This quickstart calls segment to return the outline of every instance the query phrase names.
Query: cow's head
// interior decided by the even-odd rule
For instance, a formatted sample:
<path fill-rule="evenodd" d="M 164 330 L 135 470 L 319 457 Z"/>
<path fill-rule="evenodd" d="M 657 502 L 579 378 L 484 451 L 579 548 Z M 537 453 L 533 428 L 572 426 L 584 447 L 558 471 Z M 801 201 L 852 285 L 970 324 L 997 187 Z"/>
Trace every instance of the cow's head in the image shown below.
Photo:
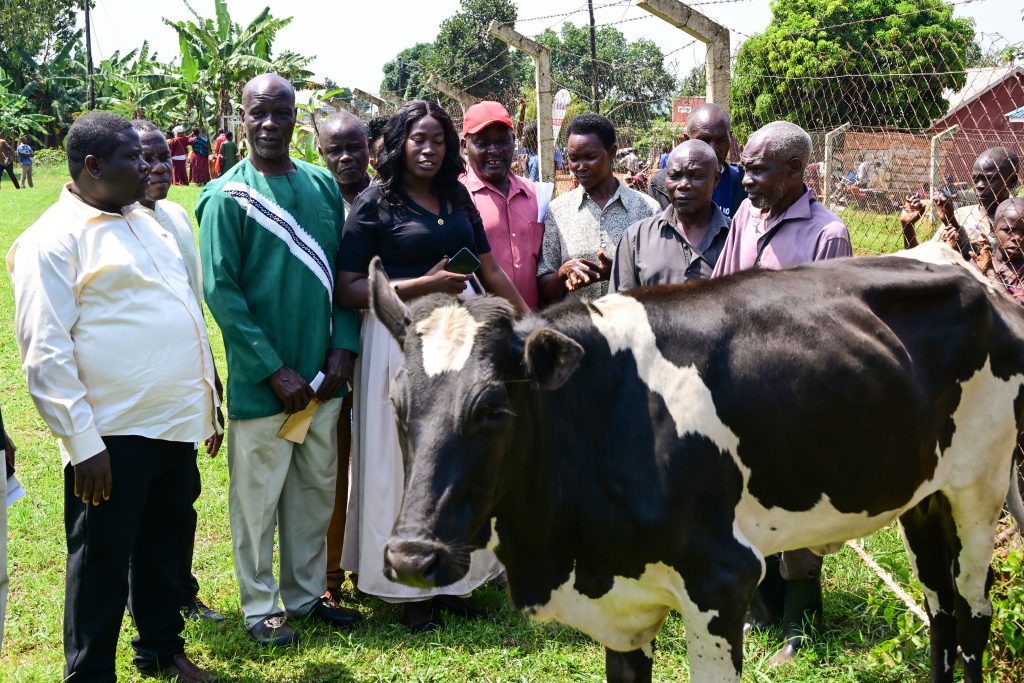
<path fill-rule="evenodd" d="M 402 507 L 385 549 L 384 570 L 388 579 L 412 585 L 448 585 L 462 578 L 468 570 L 471 551 L 489 542 L 492 513 L 510 483 L 522 475 L 527 465 L 521 457 L 527 414 L 530 393 L 562 386 L 578 366 L 584 350 L 574 340 L 548 327 L 538 318 L 515 324 L 513 308 L 501 298 L 486 297 L 463 300 L 444 295 L 427 295 L 407 306 L 396 296 L 376 258 L 369 268 L 370 309 L 402 346 L 405 362 L 391 389 L 405 462 L 406 483 Z"/>

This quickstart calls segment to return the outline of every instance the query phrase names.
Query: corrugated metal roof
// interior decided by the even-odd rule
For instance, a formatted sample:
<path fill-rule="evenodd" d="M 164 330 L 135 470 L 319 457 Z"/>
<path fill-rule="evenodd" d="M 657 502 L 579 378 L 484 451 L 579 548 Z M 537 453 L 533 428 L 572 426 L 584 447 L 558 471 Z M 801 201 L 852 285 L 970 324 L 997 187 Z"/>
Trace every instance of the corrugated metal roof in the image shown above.
<path fill-rule="evenodd" d="M 943 118 L 947 118 L 991 89 L 1012 76 L 1017 75 L 1024 77 L 1024 67 L 1013 65 L 1006 65 L 995 67 L 973 68 L 966 69 L 967 78 L 964 87 L 956 92 L 948 90 L 943 93 L 949 104 L 949 108 Z"/>
<path fill-rule="evenodd" d="M 1009 119 L 1017 119 L 1024 120 L 1024 105 L 1012 111 L 1006 113 L 1005 117 Z"/>

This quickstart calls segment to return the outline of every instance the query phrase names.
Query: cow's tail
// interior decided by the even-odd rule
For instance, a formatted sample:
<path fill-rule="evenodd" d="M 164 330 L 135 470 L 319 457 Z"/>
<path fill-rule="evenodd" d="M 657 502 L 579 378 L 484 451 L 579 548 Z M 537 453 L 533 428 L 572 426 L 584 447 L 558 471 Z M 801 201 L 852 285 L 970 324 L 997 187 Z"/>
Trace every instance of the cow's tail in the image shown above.
<path fill-rule="evenodd" d="M 1020 533 L 1024 536 L 1024 454 L 1019 443 L 1015 449 L 1012 464 L 1012 475 L 1007 500 L 1007 506 L 1014 520 Z"/>

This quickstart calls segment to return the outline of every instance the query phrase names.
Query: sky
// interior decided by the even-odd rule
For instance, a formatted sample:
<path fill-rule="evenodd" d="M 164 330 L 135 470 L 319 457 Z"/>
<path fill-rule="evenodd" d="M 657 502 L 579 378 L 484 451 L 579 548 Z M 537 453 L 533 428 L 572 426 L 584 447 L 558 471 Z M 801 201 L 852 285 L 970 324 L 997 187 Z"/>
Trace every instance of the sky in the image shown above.
<path fill-rule="evenodd" d="M 330 4 L 327 12 L 324 0 L 228 0 L 228 9 L 234 21 L 246 25 L 267 5 L 275 17 L 294 16 L 294 21 L 280 32 L 274 51 L 289 49 L 315 58 L 310 67 L 318 78 L 329 77 L 339 84 L 378 93 L 384 65 L 405 48 L 420 42 L 432 42 L 442 21 L 459 10 L 459 0 L 341 0 Z M 160 19 L 183 20 L 191 16 L 182 1 L 144 2 L 137 0 L 97 0 L 92 16 L 95 61 L 101 60 L 118 50 L 123 54 L 147 40 L 162 60 L 168 61 L 178 54 L 177 34 Z M 673 72 L 685 75 L 694 64 L 704 63 L 704 46 L 692 43 L 689 36 L 636 6 L 636 0 L 594 0 L 596 24 L 614 23 L 631 41 L 644 36 L 656 42 L 665 53 L 674 52 L 666 59 Z M 955 16 L 973 17 L 985 44 L 1024 44 L 1024 23 L 1019 0 L 955 0 Z M 731 30 L 733 50 L 746 35 L 762 31 L 770 20 L 769 0 L 700 0 L 692 5 Z M 568 20 L 580 26 L 588 21 L 585 0 L 518 0 L 517 30 L 530 36 Z M 192 5 L 202 16 L 214 16 L 213 0 L 192 0 Z"/>

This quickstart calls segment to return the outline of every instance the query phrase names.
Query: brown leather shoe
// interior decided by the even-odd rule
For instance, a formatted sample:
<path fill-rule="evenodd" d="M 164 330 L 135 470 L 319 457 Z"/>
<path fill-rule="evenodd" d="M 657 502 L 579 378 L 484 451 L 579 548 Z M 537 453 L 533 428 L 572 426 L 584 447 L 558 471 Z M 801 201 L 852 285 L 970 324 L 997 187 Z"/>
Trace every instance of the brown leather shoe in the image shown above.
<path fill-rule="evenodd" d="M 201 669 L 191 662 L 185 654 L 175 655 L 170 666 L 162 668 L 141 668 L 140 672 L 144 678 L 157 678 L 185 683 L 201 683 L 218 680 L 213 673 Z"/>

